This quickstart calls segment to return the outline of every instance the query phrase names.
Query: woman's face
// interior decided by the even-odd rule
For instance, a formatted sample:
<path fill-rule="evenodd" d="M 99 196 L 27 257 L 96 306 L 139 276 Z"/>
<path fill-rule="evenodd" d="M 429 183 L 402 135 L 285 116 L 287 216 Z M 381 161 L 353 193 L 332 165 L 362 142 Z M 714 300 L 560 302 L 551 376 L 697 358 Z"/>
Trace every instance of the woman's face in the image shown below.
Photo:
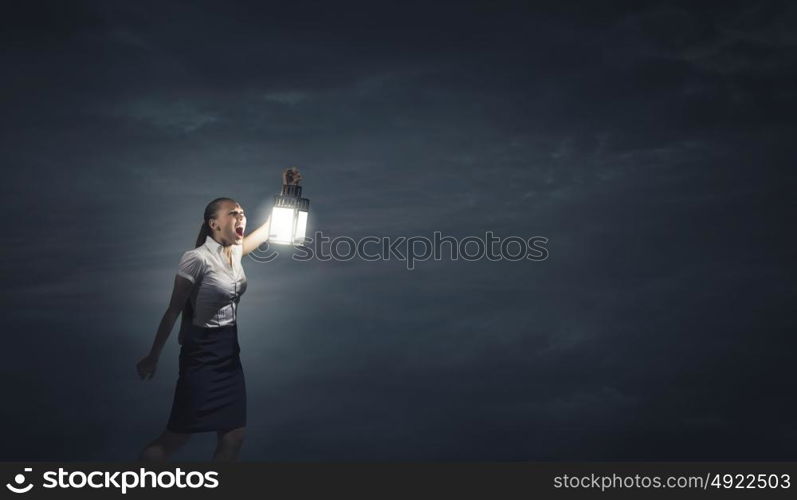
<path fill-rule="evenodd" d="M 241 244 L 243 240 L 246 223 L 246 218 L 243 208 L 235 202 L 226 201 L 221 204 L 215 218 L 210 220 L 210 225 L 215 239 L 224 245 L 237 244 Z"/>

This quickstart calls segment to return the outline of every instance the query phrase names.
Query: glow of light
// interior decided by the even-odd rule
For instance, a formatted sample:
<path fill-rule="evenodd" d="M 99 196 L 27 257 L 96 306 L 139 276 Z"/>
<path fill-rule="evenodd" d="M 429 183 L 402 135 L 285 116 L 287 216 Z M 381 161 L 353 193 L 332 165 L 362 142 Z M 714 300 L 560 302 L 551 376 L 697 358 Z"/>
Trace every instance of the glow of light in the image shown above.
<path fill-rule="evenodd" d="M 273 207 L 272 216 L 270 228 L 269 241 L 278 244 L 291 244 L 293 240 L 294 216 L 295 209 L 282 207 Z"/>

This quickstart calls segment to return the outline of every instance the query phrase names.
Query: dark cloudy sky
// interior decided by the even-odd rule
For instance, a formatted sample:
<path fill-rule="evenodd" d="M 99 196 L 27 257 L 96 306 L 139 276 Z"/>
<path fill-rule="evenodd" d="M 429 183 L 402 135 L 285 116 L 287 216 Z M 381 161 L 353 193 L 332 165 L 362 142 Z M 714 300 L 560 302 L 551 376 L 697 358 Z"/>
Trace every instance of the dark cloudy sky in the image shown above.
<path fill-rule="evenodd" d="M 131 460 L 166 424 L 177 374 L 177 336 L 170 338 L 153 381 L 138 381 L 133 365 L 148 349 L 167 303 L 180 254 L 192 246 L 206 202 L 219 195 L 236 197 L 249 213 L 251 227 L 262 221 L 285 166 L 300 166 L 311 203 L 311 228 L 332 236 L 495 235 L 550 238 L 545 262 L 423 261 L 411 272 L 400 262 L 294 262 L 285 253 L 272 263 L 244 262 L 250 285 L 241 303 L 239 332 L 249 400 L 248 436 L 241 459 L 272 461 L 797 459 L 794 194 L 797 151 L 797 9 L 793 2 L 551 2 L 98 2 L 25 2 L 3 11 L 1 41 L 2 289 L 4 318 L 0 460 Z M 200 434 L 176 459 L 207 460 L 215 443 L 213 434 Z"/>

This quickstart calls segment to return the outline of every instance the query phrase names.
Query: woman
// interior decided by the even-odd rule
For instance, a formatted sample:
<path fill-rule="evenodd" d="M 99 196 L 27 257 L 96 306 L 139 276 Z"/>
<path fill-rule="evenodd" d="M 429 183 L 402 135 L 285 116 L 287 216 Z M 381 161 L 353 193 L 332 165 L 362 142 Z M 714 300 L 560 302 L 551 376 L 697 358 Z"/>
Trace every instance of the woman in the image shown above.
<path fill-rule="evenodd" d="M 144 448 L 138 459 L 152 461 L 165 461 L 196 432 L 217 431 L 218 440 L 213 461 L 235 461 L 242 445 L 246 427 L 246 399 L 245 382 L 239 355 L 240 349 L 237 336 L 237 310 L 240 297 L 246 290 L 246 279 L 240 259 L 268 239 L 270 216 L 263 225 L 245 237 L 246 217 L 240 205 L 230 198 L 217 198 L 207 205 L 195 248 L 184 253 L 180 261 L 169 305 L 160 323 L 150 353 L 136 364 L 141 379 L 151 379 L 154 375 L 160 354 L 178 316 L 182 313 L 179 341 L 181 346 L 179 375 L 168 424 L 160 436 Z M 302 177 L 297 168 L 290 168 L 283 173 L 283 183 L 298 184 Z"/>

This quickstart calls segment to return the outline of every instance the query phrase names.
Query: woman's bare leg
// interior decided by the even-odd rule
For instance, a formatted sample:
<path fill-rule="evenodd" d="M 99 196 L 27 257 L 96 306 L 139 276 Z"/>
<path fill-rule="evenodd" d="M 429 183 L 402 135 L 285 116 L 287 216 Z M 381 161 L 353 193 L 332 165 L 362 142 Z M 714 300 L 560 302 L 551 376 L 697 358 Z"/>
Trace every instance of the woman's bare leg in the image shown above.
<path fill-rule="evenodd" d="M 217 447 L 213 457 L 213 461 L 226 462 L 231 462 L 236 460 L 243 443 L 246 427 L 240 427 L 226 431 L 219 431 L 217 434 L 218 438 Z"/>
<path fill-rule="evenodd" d="M 191 433 L 176 433 L 165 429 L 164 432 L 156 439 L 145 447 L 139 455 L 139 461 L 144 461 L 163 462 L 168 461 L 171 456 L 191 438 Z"/>

